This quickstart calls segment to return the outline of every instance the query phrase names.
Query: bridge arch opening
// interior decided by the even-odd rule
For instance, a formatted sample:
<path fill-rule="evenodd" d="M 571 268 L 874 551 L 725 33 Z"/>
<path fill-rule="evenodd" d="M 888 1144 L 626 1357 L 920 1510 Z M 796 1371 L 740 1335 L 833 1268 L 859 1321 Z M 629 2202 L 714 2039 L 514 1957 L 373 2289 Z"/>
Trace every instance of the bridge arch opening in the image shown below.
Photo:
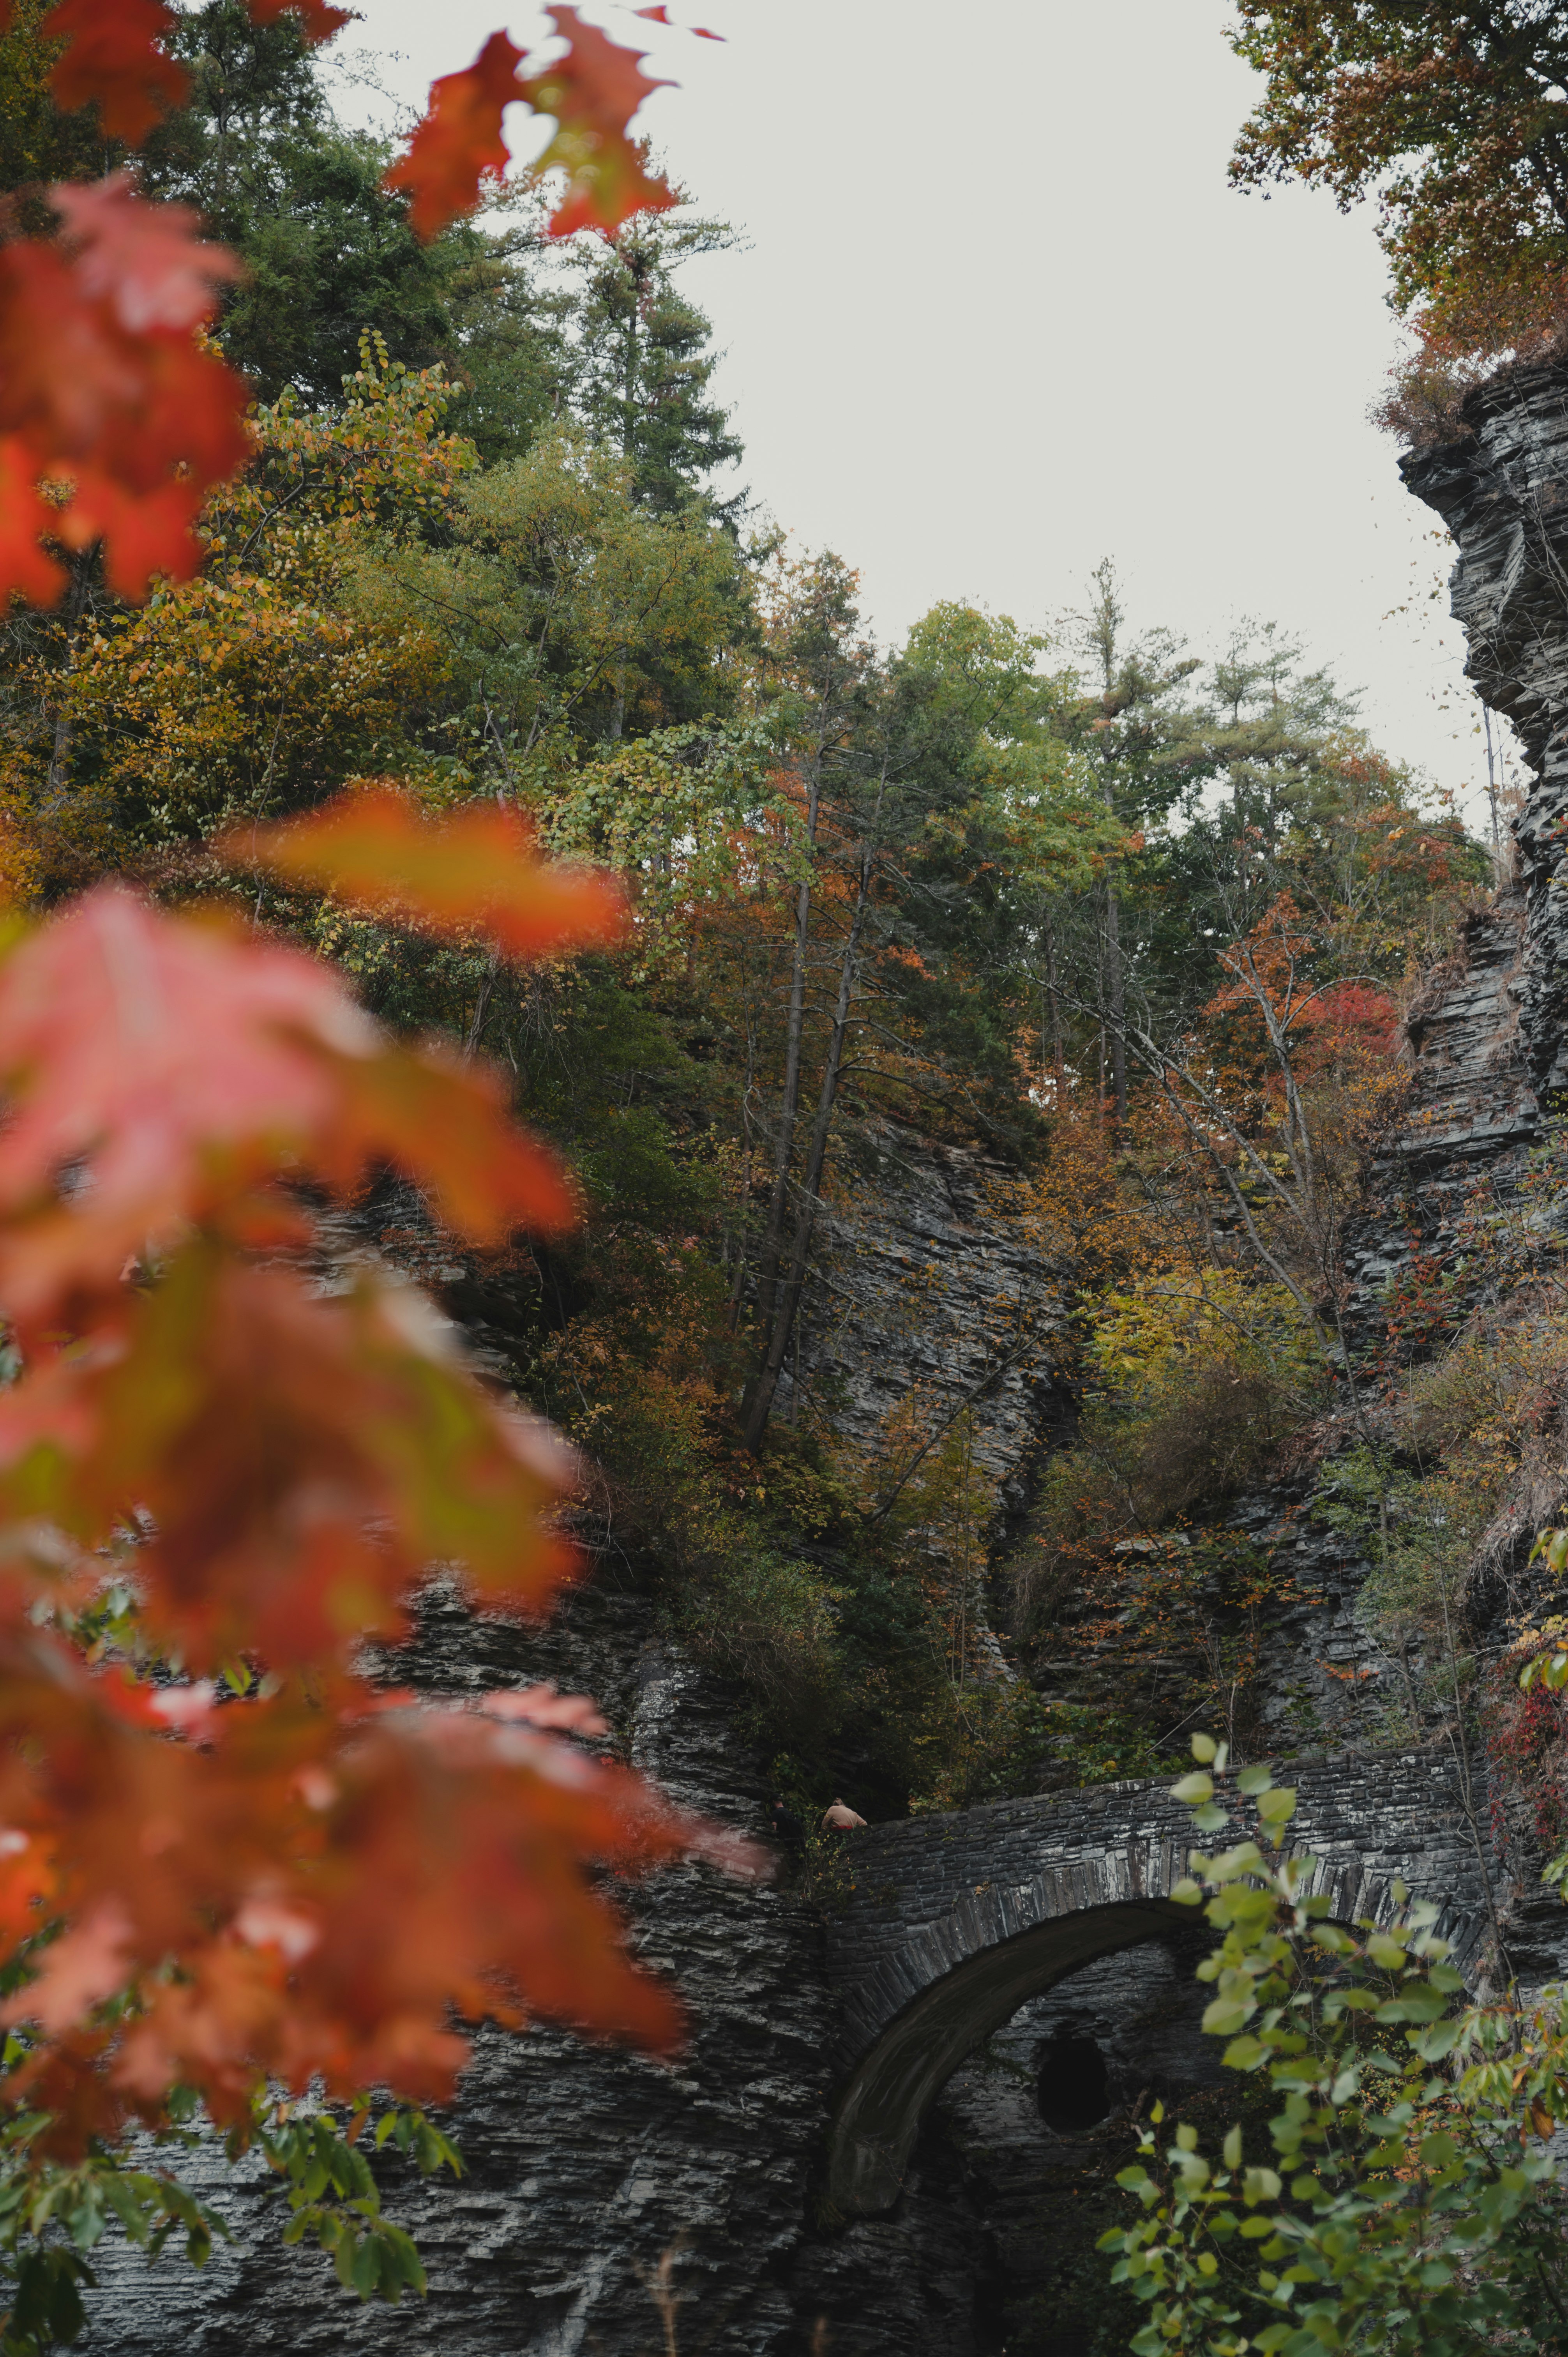
<path fill-rule="evenodd" d="M 1021 1887 L 986 1887 L 939 1921 L 911 1928 L 900 1953 L 878 1968 L 882 1992 L 914 1991 L 895 2011 L 890 2007 L 843 2086 L 829 2128 L 826 2196 L 840 2215 L 873 2214 L 891 2209 L 898 2198 L 917 2136 L 931 2100 L 962 2061 L 1026 2004 L 1085 1964 L 1197 1922 L 1193 1910 L 1163 1896 L 1183 1867 L 1174 1850 L 1136 1847 L 1118 1857 L 1103 1856 L 1090 1877 L 1082 1863 Z M 1396 1910 L 1392 1887 L 1358 1864 L 1316 1876 L 1336 1921 L 1385 1920 Z M 1446 1910 L 1438 1926 L 1463 1970 L 1477 1948 L 1480 1920 Z M 1089 2061 L 1079 2057 L 1078 2108 L 1090 2102 Z M 1095 1902 L 1094 1884 L 1107 1898 Z"/>
<path fill-rule="evenodd" d="M 979 1950 L 927 1986 L 891 2021 L 852 2074 L 840 2098 L 830 2132 L 827 2193 L 833 2206 L 844 2214 L 868 2214 L 891 2208 L 897 2198 L 919 2126 L 931 2100 L 961 2061 L 1027 2002 L 1083 1964 L 1167 1932 L 1173 1925 L 1192 1926 L 1192 1910 L 1154 1898 L 1086 1908 L 1047 1920 Z M 1092 2097 L 1106 2094 L 1104 2060 L 1100 2058 L 1097 2085 L 1087 2058 L 1080 2056 L 1069 2068 L 1077 2073 L 1054 2097 L 1080 2113 Z M 1048 2126 L 1058 2125 L 1044 2112 L 1047 2094 L 1042 2075 L 1041 2106 Z M 1096 2116 L 1105 2117 L 1108 2097 Z"/>

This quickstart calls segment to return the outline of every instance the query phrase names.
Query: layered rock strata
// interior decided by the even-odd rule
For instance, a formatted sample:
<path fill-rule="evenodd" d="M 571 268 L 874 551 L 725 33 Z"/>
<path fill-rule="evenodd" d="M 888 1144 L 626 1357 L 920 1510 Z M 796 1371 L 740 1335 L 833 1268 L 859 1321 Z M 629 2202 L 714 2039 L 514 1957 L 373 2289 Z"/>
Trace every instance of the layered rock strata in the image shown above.
<path fill-rule="evenodd" d="M 821 1921 L 786 1890 L 735 1882 L 698 1864 L 670 1870 L 628 1898 L 639 1957 L 679 1983 L 692 2021 L 689 2046 L 671 2065 L 578 2043 L 553 2030 L 480 2033 L 455 2124 L 467 2174 L 427 2186 L 386 2169 L 388 2212 L 416 2235 L 430 2274 L 430 2298 L 392 2310 L 339 2292 L 328 2260 L 312 2248 L 282 2248 L 277 2198 L 263 2167 L 247 2166 L 230 2182 L 215 2152 L 196 2162 L 232 2233 L 199 2277 L 172 2252 L 153 2267 L 114 2237 L 102 2245 L 85 2349 L 93 2357 L 260 2357 L 395 2352 L 399 2357 L 637 2357 L 666 2347 L 657 2297 L 661 2266 L 685 2319 L 682 2347 L 752 2357 L 784 2348 L 794 2321 L 787 2285 L 825 2113 L 832 2007 L 822 1965 Z M 734 1698 L 679 1663 L 653 1636 L 648 1604 L 598 1584 L 577 1595 L 547 1631 L 471 1618 L 451 1597 L 434 1596 L 404 1674 L 424 1689 L 461 1695 L 553 1676 L 564 1690 L 593 1692 L 611 1722 L 615 1745 L 682 1803 L 757 1834 L 766 1828 L 758 1765 L 734 1730 Z"/>
<path fill-rule="evenodd" d="M 1527 951 L 1520 981 L 1520 1006 L 1527 1068 L 1538 1097 L 1568 1086 L 1568 903 L 1555 881 L 1564 856 L 1563 820 L 1568 814 L 1568 370 L 1558 364 L 1509 373 L 1468 396 L 1462 411 L 1470 433 L 1455 444 L 1407 457 L 1401 465 L 1408 487 L 1443 518 L 1459 551 L 1450 585 L 1453 611 L 1467 631 L 1467 674 L 1487 704 L 1511 722 L 1534 776 L 1525 808 L 1515 822 L 1527 913 Z"/>
<path fill-rule="evenodd" d="M 470 2172 L 457 2189 L 387 2184 L 391 2210 L 419 2234 L 432 2273 L 430 2302 L 392 2315 L 339 2295 L 319 2254 L 279 2248 L 265 2172 L 208 2170 L 234 2233 L 202 2278 L 106 2244 L 86 2345 L 90 2357 L 408 2351 L 412 2357 L 639 2357 L 671 2346 L 656 2296 L 661 2271 L 675 2299 L 674 2346 L 729 2357 L 991 2357 L 998 2352 L 1088 2352 L 1106 2321 L 1092 2231 L 1141 2096 L 1201 2101 L 1214 2053 L 1197 2032 L 1187 1936 L 1165 1923 L 1142 1945 L 1088 1963 L 976 2047 L 934 2101 L 891 2212 L 836 2226 L 817 2206 L 838 2044 L 857 2010 L 846 1943 L 888 1908 L 905 1848 L 929 1852 L 932 1890 L 909 1901 L 915 1937 L 1003 1871 L 1026 1878 L 1033 1853 L 1026 1803 L 866 1838 L 832 1979 L 821 1919 L 789 1890 L 730 1885 L 699 1867 L 660 1877 L 630 1900 L 640 1953 L 678 1977 L 693 2016 L 690 2050 L 670 2068 L 542 2033 L 481 2037 L 456 2123 Z M 1525 371 L 1470 398 L 1466 440 L 1405 462 L 1406 479 L 1455 535 L 1455 609 L 1470 633 L 1470 675 L 1517 729 L 1537 779 L 1519 823 L 1520 888 L 1470 920 L 1462 952 L 1413 1011 L 1412 1097 L 1351 1244 L 1358 1326 L 1369 1333 L 1414 1254 L 1445 1253 L 1478 1187 L 1510 1188 L 1541 1134 L 1541 1109 L 1568 1080 L 1568 901 L 1557 881 L 1568 809 L 1568 370 Z M 1048 1364 L 1065 1289 L 1030 1244 L 999 1164 L 886 1127 L 826 1214 L 810 1313 L 779 1402 L 785 1415 L 822 1415 L 872 1448 L 914 1384 L 938 1419 L 972 1405 L 978 1453 L 1009 1512 L 1026 1501 L 1031 1458 L 1065 1412 Z M 434 1598 L 413 1673 L 428 1688 L 455 1694 L 548 1675 L 600 1697 L 622 1748 L 682 1799 L 756 1831 L 762 1822 L 760 1767 L 736 1729 L 735 1701 L 660 1642 L 647 1601 L 599 1582 L 543 1632 L 472 1620 Z M 1308 1771 L 1351 1847 L 1367 1766 L 1341 1746 L 1369 1731 L 1359 1673 L 1380 1668 L 1356 1611 L 1365 1565 L 1309 1479 L 1241 1503 L 1237 1519 L 1294 1577 L 1274 1624 L 1263 1718 L 1283 1750 L 1311 1742 L 1329 1755 Z M 1449 1756 L 1393 1769 L 1441 1807 L 1412 1879 L 1469 1886 L 1474 1847 Z M 499 1375 L 508 1358 L 508 1304 L 459 1266 L 431 1269 Z M 1505 1893 L 1515 1962 L 1529 1979 L 1558 1967 L 1562 1921 L 1521 1881 Z M 1069 1806 L 1111 1828 L 1120 1797 L 1111 1787 Z"/>
<path fill-rule="evenodd" d="M 1067 1329 L 1070 1276 L 1044 1260 L 1023 1216 L 1017 1172 L 974 1147 L 934 1143 L 890 1122 L 869 1126 L 832 1201 L 821 1211 L 798 1363 L 790 1365 L 779 1405 L 784 1417 L 819 1418 L 863 1450 L 882 1445 L 892 1415 L 917 1397 L 929 1429 L 967 1407 L 972 1413 L 975 1458 L 996 1485 L 1004 1513 L 1024 1505 L 1032 1454 L 1068 1410 L 1053 1371 Z"/>

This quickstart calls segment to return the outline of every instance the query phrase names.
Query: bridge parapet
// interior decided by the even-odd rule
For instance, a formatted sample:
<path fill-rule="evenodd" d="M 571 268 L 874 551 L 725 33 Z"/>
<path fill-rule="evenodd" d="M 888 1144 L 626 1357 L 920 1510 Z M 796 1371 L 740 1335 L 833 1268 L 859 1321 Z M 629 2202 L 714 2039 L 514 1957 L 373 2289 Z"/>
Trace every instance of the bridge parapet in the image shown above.
<path fill-rule="evenodd" d="M 843 2212 L 885 2210 L 896 2199 L 925 2106 L 958 2063 L 1027 2000 L 1090 1959 L 1158 1935 L 1173 1919 L 1192 1921 L 1169 1897 L 1193 1846 L 1190 1813 L 1158 1781 L 1099 1785 L 1070 1795 L 1003 1803 L 866 1829 L 845 1844 L 853 1884 L 830 1935 L 830 1967 L 843 2003 L 837 2060 L 845 2078 L 830 2137 L 829 2198 Z M 1463 1970 L 1475 1966 L 1487 1917 L 1480 1869 L 1454 1764 L 1428 1752 L 1364 1752 L 1281 1772 L 1299 1794 L 1289 1847 L 1318 1858 L 1313 1888 L 1327 1893 L 1337 1920 L 1390 1916 L 1398 1881 L 1443 1910 L 1440 1926 Z"/>

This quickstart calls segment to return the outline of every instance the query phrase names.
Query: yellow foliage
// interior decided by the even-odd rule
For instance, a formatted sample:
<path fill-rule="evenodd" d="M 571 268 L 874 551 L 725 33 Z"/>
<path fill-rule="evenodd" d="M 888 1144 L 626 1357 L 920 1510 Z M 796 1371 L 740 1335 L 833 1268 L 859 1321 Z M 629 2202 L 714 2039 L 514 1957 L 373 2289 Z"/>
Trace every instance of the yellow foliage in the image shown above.
<path fill-rule="evenodd" d="M 1240 1372 L 1264 1372 L 1292 1387 L 1306 1387 L 1322 1372 L 1321 1347 L 1310 1322 L 1286 1287 L 1228 1267 L 1166 1266 L 1147 1271 L 1135 1292 L 1112 1291 L 1096 1305 L 1086 1356 L 1103 1389 L 1139 1396 L 1166 1387 L 1175 1376 L 1205 1361 L 1229 1361 Z"/>
<path fill-rule="evenodd" d="M 9 678 L 10 721 L 0 754 L 0 881 L 21 897 L 83 881 L 99 866 L 119 866 L 210 832 L 214 824 L 306 804 L 332 791 L 358 770 L 417 775 L 432 765 L 408 738 L 409 723 L 444 678 L 444 649 L 430 632 L 405 621 L 388 623 L 353 610 L 344 592 L 356 551 L 395 538 L 446 507 L 474 458 L 470 446 L 438 430 L 446 392 L 435 370 L 414 374 L 387 361 L 371 339 L 342 409 L 301 414 L 289 398 L 252 416 L 255 457 L 245 475 L 216 494 L 201 518 L 208 564 L 192 582 L 162 585 L 141 608 L 98 600 L 80 577 L 67 626 L 24 636 Z"/>

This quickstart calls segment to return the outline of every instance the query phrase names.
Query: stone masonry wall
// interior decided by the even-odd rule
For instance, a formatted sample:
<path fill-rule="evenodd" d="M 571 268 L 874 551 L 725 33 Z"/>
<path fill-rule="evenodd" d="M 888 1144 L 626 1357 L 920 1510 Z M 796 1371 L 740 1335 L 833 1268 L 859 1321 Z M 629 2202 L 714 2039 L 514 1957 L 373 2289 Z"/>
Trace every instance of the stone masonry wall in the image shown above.
<path fill-rule="evenodd" d="M 854 1882 L 831 1927 L 830 1968 L 840 1996 L 836 2055 L 847 2063 L 865 2050 L 923 1984 L 916 1953 L 939 1950 L 952 1966 L 976 1953 L 980 1946 L 1034 1919 L 1024 1894 L 1044 1874 L 1050 1874 L 1085 1909 L 1169 1888 L 1184 1871 L 1192 1839 L 1190 1813 L 1162 1782 L 1111 1783 L 1053 1798 L 1009 1801 L 870 1828 L 847 1838 L 844 1856 Z M 1350 1916 L 1399 1878 L 1444 1908 L 1473 1939 L 1486 1917 L 1476 1832 L 1486 1839 L 1486 1796 L 1477 1792 L 1473 1833 L 1456 1761 L 1439 1751 L 1348 1754 L 1291 1770 L 1299 1799 L 1290 1845 L 1318 1857 L 1342 1910 Z M 1133 1851 L 1163 1861 L 1134 1890 L 1123 1889 L 1115 1869 L 1118 1858 Z"/>

